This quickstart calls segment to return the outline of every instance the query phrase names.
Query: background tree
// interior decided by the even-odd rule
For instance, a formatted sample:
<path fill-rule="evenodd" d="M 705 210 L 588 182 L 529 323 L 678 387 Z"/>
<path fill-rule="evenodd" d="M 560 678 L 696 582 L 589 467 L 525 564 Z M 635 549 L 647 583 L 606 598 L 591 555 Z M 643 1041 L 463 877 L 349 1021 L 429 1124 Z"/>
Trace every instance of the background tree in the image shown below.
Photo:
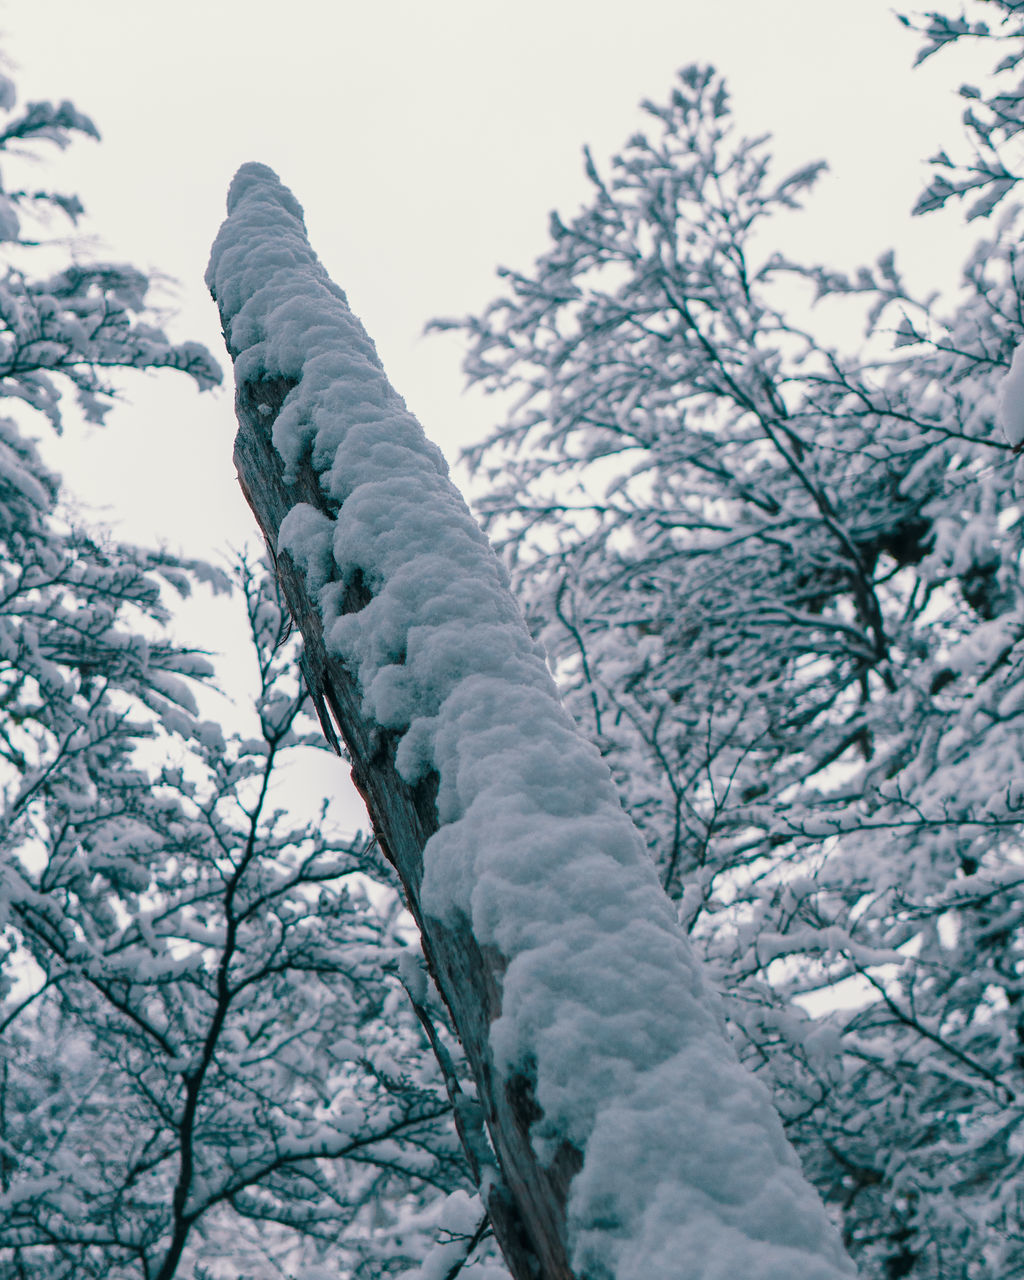
<path fill-rule="evenodd" d="M 242 564 L 240 597 L 247 607 L 256 680 L 256 728 L 231 735 L 199 717 L 192 686 L 211 675 L 206 657 L 171 640 L 168 592 L 187 593 L 197 581 L 227 587 L 225 573 L 84 530 L 32 437 L 41 426 L 59 432 L 69 389 L 86 419 L 100 423 L 116 397 L 116 371 L 168 367 L 189 373 L 201 389 L 218 383 L 221 372 L 203 347 L 169 342 L 146 310 L 147 278 L 129 266 L 79 263 L 60 267 L 48 217 L 78 219 L 77 199 L 18 185 L 18 165 L 48 142 L 61 147 L 96 128 L 68 103 L 15 107 L 13 86 L 2 80 L 0 235 L 8 264 L 0 284 L 0 391 L 10 406 L 0 430 L 0 1276 L 169 1278 L 172 1274 L 284 1274 L 324 1254 L 344 1274 L 380 1276 L 408 1269 L 453 1220 L 450 1252 L 481 1243 L 460 1228 L 474 1209 L 463 1191 L 446 1217 L 444 1194 L 467 1184 L 447 1121 L 448 1102 L 394 968 L 409 949 L 392 891 L 365 887 L 374 855 L 364 840 L 338 838 L 324 814 L 289 820 L 274 807 L 274 779 L 309 739 L 281 606 L 261 570 Z"/>
<path fill-rule="evenodd" d="M 431 1237 L 408 1222 L 412 1211 L 467 1184 L 445 1092 L 395 973 L 409 942 L 394 893 L 367 891 L 367 872 L 381 876 L 371 844 L 334 837 L 325 811 L 300 823 L 272 805 L 274 781 L 295 753 L 321 737 L 301 732 L 305 693 L 297 688 L 294 646 L 272 579 L 242 563 L 240 575 L 259 672 L 259 733 L 223 736 L 216 724 L 198 722 L 178 744 L 182 764 L 141 770 L 125 759 L 103 790 L 102 801 L 42 835 L 36 875 L 20 874 L 12 912 L 36 976 L 8 1006 L 6 1034 L 11 1052 L 2 1097 L 5 1152 L 0 1248 L 10 1250 L 14 1276 L 170 1277 L 176 1274 L 292 1274 L 301 1261 L 324 1257 L 341 1275 L 388 1275 L 419 1262 Z"/>
<path fill-rule="evenodd" d="M 820 165 L 774 180 L 764 140 L 736 137 L 723 82 L 708 68 L 692 67 L 603 175 L 587 154 L 591 197 L 573 220 L 551 215 L 551 246 L 529 273 L 504 272 L 505 292 L 480 316 L 444 324 L 467 334 L 469 381 L 512 396 L 505 421 L 469 458 L 487 483 L 479 505 L 506 554 L 535 628 L 550 652 L 572 708 L 604 753 L 683 919 L 716 970 L 743 1057 L 769 1078 L 807 1170 L 843 1221 L 846 1241 L 869 1277 L 973 1277 L 1024 1274 L 1021 1202 L 1021 886 L 1020 519 L 1012 485 L 1016 459 L 995 421 L 996 390 L 1024 326 L 1015 269 L 1015 214 L 1008 214 L 965 265 L 963 295 L 950 307 L 909 294 L 890 252 L 852 277 L 783 260 L 772 251 L 770 217 L 786 212 L 811 188 Z M 806 286 L 818 297 L 854 297 L 866 304 L 867 339 L 847 354 L 815 334 Z"/>

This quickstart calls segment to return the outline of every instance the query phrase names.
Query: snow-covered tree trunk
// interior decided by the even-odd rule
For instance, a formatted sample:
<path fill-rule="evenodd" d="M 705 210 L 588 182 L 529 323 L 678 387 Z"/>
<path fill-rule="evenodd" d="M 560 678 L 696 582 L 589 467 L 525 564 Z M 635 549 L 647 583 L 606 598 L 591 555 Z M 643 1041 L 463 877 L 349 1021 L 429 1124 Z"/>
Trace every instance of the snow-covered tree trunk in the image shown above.
<path fill-rule="evenodd" d="M 422 936 L 425 961 L 448 1007 L 474 1075 L 478 1101 L 456 1100 L 460 1134 L 499 1243 L 516 1280 L 669 1280 L 743 1276 L 745 1280 L 835 1280 L 851 1270 L 823 1208 L 803 1178 L 765 1090 L 739 1066 L 686 939 L 597 751 L 580 737 L 507 588 L 505 575 L 431 445 L 384 375 L 372 343 L 309 247 L 299 204 L 264 165 L 245 165 L 235 177 L 207 276 L 235 365 L 239 427 L 235 453 L 241 483 L 274 555 L 286 597 L 304 637 L 306 674 L 329 737 L 340 731 L 381 845 L 398 872 Z"/>

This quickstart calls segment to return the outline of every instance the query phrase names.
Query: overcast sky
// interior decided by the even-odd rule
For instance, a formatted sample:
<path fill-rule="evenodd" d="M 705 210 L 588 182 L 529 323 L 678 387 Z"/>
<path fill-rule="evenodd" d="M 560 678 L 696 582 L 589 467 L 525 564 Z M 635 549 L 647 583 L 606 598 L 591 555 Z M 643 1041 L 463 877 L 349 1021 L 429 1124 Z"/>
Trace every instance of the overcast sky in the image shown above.
<path fill-rule="evenodd" d="M 55 187 L 81 195 L 102 253 L 176 278 L 174 335 L 201 339 L 221 355 L 217 316 L 201 282 L 229 180 L 242 161 L 271 164 L 305 207 L 312 242 L 375 340 L 392 381 L 448 456 L 492 425 L 487 400 L 463 397 L 457 338 L 422 338 L 428 319 L 481 309 L 496 293 L 495 266 L 526 267 L 544 247 L 548 210 L 571 216 L 586 193 L 579 156 L 584 142 L 604 161 L 640 123 L 639 101 L 666 97 L 679 66 L 709 60 L 728 76 L 740 129 L 774 134 L 780 172 L 825 157 L 832 168 L 807 210 L 778 230 L 784 246 L 836 266 L 852 266 L 895 244 L 916 283 L 948 282 L 957 231 L 949 217 L 910 223 L 907 214 L 926 177 L 923 158 L 960 137 L 957 66 L 941 57 L 911 71 L 916 42 L 881 0 L 447 0 L 0 0 L 0 26 L 22 99 L 67 97 L 96 121 L 104 141 L 82 140 L 47 168 Z M 233 430 L 230 390 L 199 398 L 183 378 L 162 374 L 125 380 L 129 402 L 103 431 L 71 432 L 57 459 L 69 483 L 130 535 L 208 557 L 251 536 L 252 520 L 237 492 L 230 456 Z"/>
<path fill-rule="evenodd" d="M 497 264 L 526 267 L 543 247 L 549 209 L 571 215 L 585 194 L 579 152 L 586 141 L 606 159 L 639 124 L 638 101 L 666 97 L 677 68 L 691 61 L 711 61 L 729 78 L 741 129 L 773 133 L 781 171 L 823 156 L 832 166 L 810 208 L 778 233 L 834 266 L 872 259 L 895 240 L 919 279 L 950 260 L 941 225 L 924 220 L 908 232 L 906 214 L 924 179 L 923 157 L 959 137 L 955 71 L 938 60 L 910 71 L 917 42 L 878 0 L 504 0 L 174 0 L 1 0 L 0 18 L 23 98 L 68 97 L 97 121 L 103 142 L 82 141 L 50 168 L 64 189 L 78 191 L 107 252 L 177 279 L 175 333 L 204 340 L 219 353 L 220 335 L 201 277 L 231 176 L 240 163 L 255 158 L 271 165 L 304 205 L 313 244 L 375 339 L 393 382 L 448 454 L 489 426 L 487 401 L 462 402 L 458 339 L 420 337 L 429 317 L 478 310 L 495 294 Z M 199 401 L 184 381 L 166 374 L 126 384 L 132 404 L 78 453 L 66 447 L 62 463 L 72 487 L 128 518 L 132 532 L 203 553 L 244 536 L 251 522 L 235 490 L 230 454 L 233 428 L 229 393 Z"/>

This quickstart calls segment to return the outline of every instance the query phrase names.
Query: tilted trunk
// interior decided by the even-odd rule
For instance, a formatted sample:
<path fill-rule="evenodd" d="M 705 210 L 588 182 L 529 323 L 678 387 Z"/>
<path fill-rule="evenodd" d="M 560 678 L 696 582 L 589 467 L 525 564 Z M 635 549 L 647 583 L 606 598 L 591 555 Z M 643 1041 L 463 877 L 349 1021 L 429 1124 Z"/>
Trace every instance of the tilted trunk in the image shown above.
<path fill-rule="evenodd" d="M 425 843 L 438 829 L 435 775 L 411 786 L 395 765 L 396 734 L 383 729 L 362 712 L 358 682 L 340 657 L 327 651 L 321 614 L 301 572 L 288 552 L 275 557 L 275 569 L 294 620 L 303 637 L 303 671 L 328 740 L 337 748 L 336 723 L 352 766 L 352 778 L 366 804 L 380 848 L 396 870 L 404 887 L 406 901 L 420 928 L 426 961 L 450 1010 L 468 1058 L 488 1073 L 478 1093 L 510 1196 L 496 1178 L 487 1183 L 486 1206 L 496 1235 L 516 1280 L 539 1277 L 561 1280 L 572 1275 L 566 1256 L 563 1221 L 568 1179 L 578 1166 L 578 1153 L 567 1144 L 562 1160 L 549 1169 L 539 1164 L 530 1148 L 529 1129 L 536 1112 L 528 1080 L 511 1076 L 502 1087 L 493 1077 L 487 1046 L 489 1025 L 500 1014 L 501 955 L 492 948 L 481 950 L 466 917 L 460 915 L 453 926 L 423 915 L 420 898 Z M 237 386 L 236 408 L 239 424 L 234 454 L 240 485 L 272 552 L 277 546 L 281 524 L 291 507 L 303 503 L 332 516 L 338 508 L 324 494 L 314 469 L 305 460 L 290 483 L 267 430 L 294 384 L 286 379 L 260 379 Z M 342 612 L 356 612 L 369 601 L 365 583 L 348 586 Z M 480 1145 L 474 1133 L 459 1132 L 476 1176 L 481 1177 Z M 460 1128 L 474 1125 L 464 1107 Z M 274 414 L 261 416 L 260 406 L 270 404 Z M 530 1221 L 519 1221 L 524 1210 Z"/>
<path fill-rule="evenodd" d="M 597 752 L 579 737 L 507 590 L 505 575 L 448 476 L 444 462 L 388 383 L 372 344 L 308 246 L 300 206 L 264 165 L 245 165 L 234 180 L 207 276 L 235 365 L 238 421 L 235 456 L 242 487 L 262 529 L 305 646 L 305 675 L 329 739 L 340 733 L 383 851 L 396 868 L 422 936 L 424 954 L 474 1073 L 479 1109 L 464 1099 L 456 1109 L 460 1133 L 501 1249 L 516 1280 L 661 1280 L 743 1275 L 744 1280 L 835 1280 L 851 1272 L 822 1207 L 801 1175 L 764 1090 L 737 1063 L 699 969 Z"/>

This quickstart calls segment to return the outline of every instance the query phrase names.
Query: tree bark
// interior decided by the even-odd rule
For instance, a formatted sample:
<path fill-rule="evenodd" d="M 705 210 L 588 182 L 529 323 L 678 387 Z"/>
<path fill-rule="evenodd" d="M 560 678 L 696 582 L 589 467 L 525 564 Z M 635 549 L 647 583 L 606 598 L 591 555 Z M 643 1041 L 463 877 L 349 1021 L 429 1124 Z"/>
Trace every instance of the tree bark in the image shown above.
<path fill-rule="evenodd" d="M 447 1006 L 474 1075 L 482 1115 L 497 1162 L 498 1178 L 481 1168 L 481 1141 L 472 1131 L 473 1117 L 459 1116 L 460 1136 L 500 1247 L 516 1280 L 573 1280 L 564 1235 L 568 1184 L 579 1166 L 579 1153 L 567 1143 L 551 1166 L 540 1164 L 530 1143 L 530 1127 L 539 1112 L 529 1079 L 519 1076 L 502 1082 L 494 1071 L 487 1033 L 501 1009 L 501 977 L 506 961 L 496 949 L 479 947 L 467 919 L 456 930 L 423 913 L 420 904 L 424 845 L 438 827 L 435 775 L 410 788 L 395 766 L 396 735 L 369 721 L 361 708 L 362 694 L 354 675 L 326 647 L 320 608 L 311 598 L 304 573 L 286 552 L 276 555 L 281 520 L 298 503 L 308 504 L 333 519 L 339 508 L 324 493 L 319 477 L 308 460 L 300 464 L 295 480 L 286 480 L 283 462 L 272 442 L 272 427 L 294 381 L 262 377 L 237 382 L 235 404 L 238 426 L 233 453 L 240 487 L 262 531 L 293 618 L 303 638 L 302 671 L 328 741 L 338 751 L 341 742 L 351 764 L 353 782 L 365 802 L 379 846 L 399 876 L 409 909 L 420 929 L 424 955 L 436 985 Z M 370 593 L 361 581 L 346 591 L 342 612 L 357 612 L 369 602 Z"/>

